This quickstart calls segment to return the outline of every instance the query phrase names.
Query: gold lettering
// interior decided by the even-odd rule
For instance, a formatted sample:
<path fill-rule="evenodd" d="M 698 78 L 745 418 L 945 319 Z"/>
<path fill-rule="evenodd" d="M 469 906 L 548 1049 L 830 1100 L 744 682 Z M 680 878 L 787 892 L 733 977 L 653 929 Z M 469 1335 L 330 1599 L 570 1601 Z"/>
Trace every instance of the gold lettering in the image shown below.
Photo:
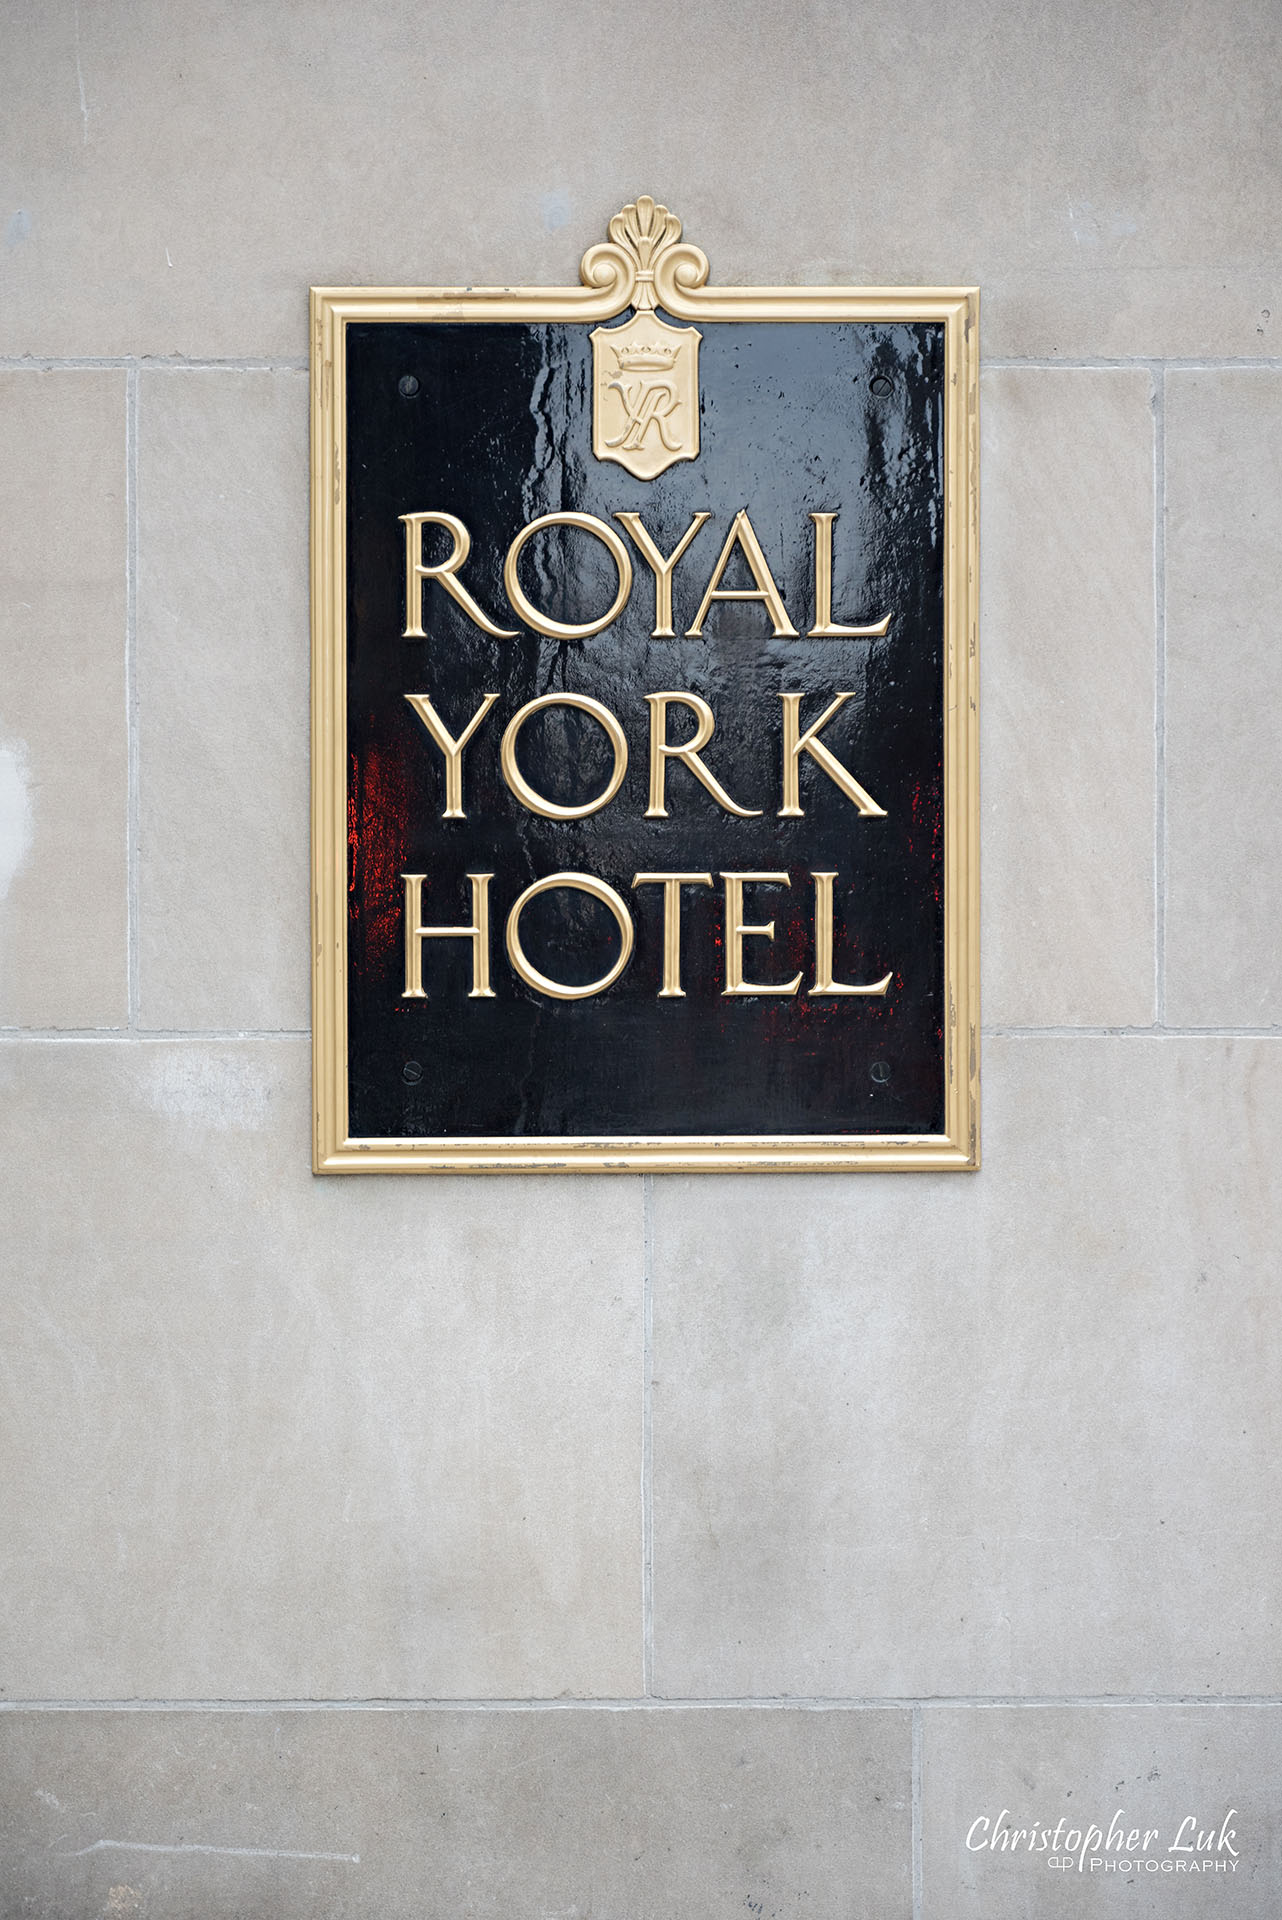
<path fill-rule="evenodd" d="M 871 625 L 849 626 L 834 624 L 832 618 L 833 523 L 837 516 L 836 512 L 812 512 L 809 516 L 815 524 L 815 623 L 809 631 L 809 637 L 882 637 L 888 630 L 891 616 L 887 614 L 880 622 Z"/>
<path fill-rule="evenodd" d="M 747 924 L 743 922 L 744 905 L 743 890 L 746 884 L 765 883 L 791 886 L 787 872 L 721 872 L 725 888 L 725 960 L 726 982 L 722 997 L 759 994 L 789 996 L 797 993 L 803 979 L 800 972 L 788 984 L 763 984 L 744 980 L 742 942 L 744 937 L 753 936 L 774 939 L 775 923 Z"/>
<path fill-rule="evenodd" d="M 517 535 L 511 544 L 504 565 L 504 583 L 509 601 L 520 619 L 535 631 L 551 638 L 572 639 L 591 637 L 612 623 L 627 604 L 632 584 L 631 562 L 626 546 L 612 527 L 591 514 L 568 512 L 543 515 L 528 523 Z M 555 621 L 535 608 L 524 593 L 518 578 L 517 561 L 526 542 L 539 530 L 558 525 L 574 527 L 592 534 L 604 544 L 616 566 L 619 584 L 615 599 L 606 613 L 594 621 L 572 624 Z"/>
<path fill-rule="evenodd" d="M 495 997 L 489 985 L 489 884 L 492 874 L 471 874 L 467 875 L 472 887 L 472 922 L 465 926 L 431 927 L 422 925 L 422 889 L 425 876 L 421 874 L 402 874 L 405 890 L 405 986 L 402 998 L 427 998 L 422 983 L 422 940 L 433 937 L 471 938 L 473 947 L 473 984 L 468 997 Z"/>
<path fill-rule="evenodd" d="M 634 938 L 633 924 L 626 905 L 614 889 L 594 876 L 562 871 L 535 882 L 522 893 L 512 907 L 506 926 L 506 948 L 512 967 L 522 981 L 536 991 L 560 1000 L 578 1000 L 606 990 L 620 975 L 630 960 Z M 520 943 L 519 926 L 522 911 L 536 897 L 555 888 L 570 888 L 584 892 L 604 903 L 613 915 L 620 933 L 620 952 L 613 966 L 598 980 L 583 986 L 569 987 L 552 981 L 529 962 Z"/>
<path fill-rule="evenodd" d="M 815 940 L 816 944 L 815 981 L 809 997 L 834 996 L 883 996 L 886 992 L 893 976 L 890 971 L 875 985 L 853 985 L 837 982 L 833 979 L 833 942 L 834 928 L 833 889 L 836 872 L 812 872 L 815 885 Z"/>
<path fill-rule="evenodd" d="M 495 638 L 518 637 L 516 631 L 499 628 L 489 619 L 456 576 L 468 557 L 471 543 L 470 534 L 461 520 L 449 513 L 410 513 L 399 517 L 406 528 L 406 623 L 403 638 L 426 638 L 422 623 L 422 585 L 424 580 L 435 580 L 482 631 Z M 426 566 L 422 560 L 422 528 L 428 524 L 442 526 L 450 532 L 453 544 L 451 553 L 444 562 Z"/>
<path fill-rule="evenodd" d="M 614 797 L 626 773 L 628 761 L 627 740 L 616 717 L 600 703 L 587 696 L 570 693 L 554 693 L 537 698 L 523 706 L 509 723 L 502 737 L 500 755 L 503 776 L 510 789 L 528 810 L 542 817 L 565 820 L 583 818 L 600 810 Z M 552 706 L 572 707 L 586 712 L 599 722 L 610 740 L 614 755 L 613 771 L 605 789 L 596 799 L 578 806 L 562 806 L 536 793 L 521 773 L 516 760 L 516 741 L 527 719 L 536 712 Z"/>
<path fill-rule="evenodd" d="M 665 798 L 666 765 L 669 759 L 681 760 L 724 810 L 737 817 L 759 817 L 761 810 L 745 809 L 734 802 L 703 763 L 699 752 L 711 739 L 716 724 L 710 705 L 694 693 L 664 692 L 645 695 L 651 710 L 649 802 L 645 817 L 667 817 Z M 667 707 L 673 703 L 684 704 L 696 714 L 697 726 L 694 735 L 684 744 L 674 746 L 667 743 Z"/>
<path fill-rule="evenodd" d="M 445 758 L 445 789 L 446 803 L 442 818 L 465 818 L 462 801 L 462 750 L 497 699 L 498 694 L 486 694 L 481 705 L 459 737 L 454 738 L 444 725 L 427 695 L 406 694 L 405 698 L 422 721 L 434 742 L 439 746 Z"/>
<path fill-rule="evenodd" d="M 664 937 L 662 986 L 658 997 L 685 997 L 680 980 L 680 889 L 682 885 L 712 886 L 711 873 L 671 872 L 637 873 L 632 880 L 632 888 L 661 883 L 664 888 Z"/>
<path fill-rule="evenodd" d="M 694 622 L 687 631 L 687 637 L 701 637 L 704 620 L 713 601 L 761 601 L 769 614 L 775 637 L 796 636 L 796 630 L 789 622 L 782 598 L 745 508 L 736 515 Z M 723 590 L 718 587 L 736 542 L 740 547 L 757 584 L 753 590 Z"/>
<path fill-rule="evenodd" d="M 665 558 L 642 523 L 639 512 L 615 512 L 613 517 L 622 523 L 643 557 L 655 575 L 655 621 L 652 638 L 673 637 L 672 614 L 672 576 L 675 566 L 711 515 L 705 511 L 694 514 L 691 526 L 671 554 Z"/>
<path fill-rule="evenodd" d="M 885 812 L 817 736 L 853 694 L 841 691 L 821 716 L 802 734 L 800 730 L 800 693 L 783 693 L 779 696 L 784 704 L 783 777 L 783 804 L 779 810 L 779 817 L 802 817 L 804 813 L 799 797 L 799 760 L 802 752 L 808 752 L 864 816 L 885 817 Z"/>

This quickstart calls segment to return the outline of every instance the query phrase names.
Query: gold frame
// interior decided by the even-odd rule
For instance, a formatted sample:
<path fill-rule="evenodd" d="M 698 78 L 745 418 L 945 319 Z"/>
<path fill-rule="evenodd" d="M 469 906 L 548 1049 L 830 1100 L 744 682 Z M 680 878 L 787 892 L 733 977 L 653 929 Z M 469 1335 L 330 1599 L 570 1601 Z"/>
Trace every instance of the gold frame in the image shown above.
<path fill-rule="evenodd" d="M 680 223 L 651 201 L 639 200 L 610 222 L 611 240 L 585 253 L 577 288 L 311 289 L 312 880 L 314 1172 L 372 1171 L 429 1173 L 930 1170 L 978 1168 L 979 1153 L 978 622 L 978 293 L 974 288 L 857 290 L 831 287 L 707 287 L 708 260 L 680 238 Z M 657 304 L 677 319 L 692 321 L 936 321 L 945 329 L 945 625 L 944 778 L 945 808 L 945 1133 L 925 1136 L 581 1137 L 414 1139 L 351 1138 L 347 1133 L 345 462 L 345 338 L 348 321 L 600 322 Z"/>

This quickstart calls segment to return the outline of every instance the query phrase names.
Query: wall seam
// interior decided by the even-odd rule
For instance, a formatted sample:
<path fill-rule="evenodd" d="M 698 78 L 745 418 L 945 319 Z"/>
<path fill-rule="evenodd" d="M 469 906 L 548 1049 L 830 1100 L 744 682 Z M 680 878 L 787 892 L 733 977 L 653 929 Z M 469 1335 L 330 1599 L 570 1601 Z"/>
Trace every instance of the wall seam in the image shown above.
<path fill-rule="evenodd" d="M 1282 371 L 1282 359 L 1265 357 L 1190 357 L 1172 356 L 1168 358 L 1137 354 L 1115 358 L 1097 357 L 1062 358 L 981 356 L 981 365 L 994 370 L 1073 371 L 1105 371 L 1143 367 L 1151 369 L 1163 368 L 1182 371 L 1249 370 Z"/>
<path fill-rule="evenodd" d="M 1154 561 L 1155 641 L 1155 1004 L 1157 1024 L 1166 1026 L 1167 900 L 1166 598 L 1166 369 L 1160 366 L 1155 373 L 1154 412 Z"/>
<path fill-rule="evenodd" d="M 239 372 L 307 372 L 307 358 L 277 358 L 255 357 L 235 359 L 191 359 L 169 356 L 135 356 L 66 357 L 0 356 L 0 371 L 11 372 L 89 371 L 112 370 L 174 372 L 234 371 Z"/>
<path fill-rule="evenodd" d="M 911 1731 L 911 1883 L 913 1920 L 923 1920 L 923 1742 L 924 1724 L 920 1705 L 915 1705 L 912 1712 Z"/>
<path fill-rule="evenodd" d="M 137 628 L 139 379 L 136 367 L 131 366 L 126 373 L 126 420 L 125 443 L 126 485 L 126 578 L 125 679 L 127 763 L 126 849 L 127 979 L 127 1028 L 131 1033 L 137 1031 L 140 1013 L 139 962 L 139 811 L 140 772 L 138 730 Z"/>
<path fill-rule="evenodd" d="M 30 1029 L 18 1027 L 0 1027 L 0 1043 L 27 1041 L 43 1044 L 71 1043 L 88 1044 L 118 1042 L 176 1042 L 197 1044 L 210 1041 L 262 1041 L 310 1039 L 310 1029 L 232 1030 L 174 1030 L 113 1027 L 74 1029 Z"/>
<path fill-rule="evenodd" d="M 1157 1039 L 1282 1038 L 1282 1025 L 1252 1027 L 1242 1026 L 1176 1026 L 1154 1025 L 1138 1027 L 1042 1027 L 992 1026 L 982 1028 L 984 1038 L 1023 1039 Z"/>
<path fill-rule="evenodd" d="M 914 1712 L 926 1717 L 933 1711 L 1065 1710 L 1206 1708 L 1222 1711 L 1241 1709 L 1282 1710 L 1282 1695 L 1115 1695 L 989 1696 L 816 1697 L 771 1696 L 692 1698 L 650 1696 L 627 1698 L 594 1697 L 484 1698 L 469 1697 L 253 1698 L 16 1699 L 0 1701 L 0 1714 L 90 1712 L 137 1713 L 179 1712 L 236 1713 L 407 1712 L 530 1713 L 553 1712 L 641 1713 L 724 1712 Z"/>

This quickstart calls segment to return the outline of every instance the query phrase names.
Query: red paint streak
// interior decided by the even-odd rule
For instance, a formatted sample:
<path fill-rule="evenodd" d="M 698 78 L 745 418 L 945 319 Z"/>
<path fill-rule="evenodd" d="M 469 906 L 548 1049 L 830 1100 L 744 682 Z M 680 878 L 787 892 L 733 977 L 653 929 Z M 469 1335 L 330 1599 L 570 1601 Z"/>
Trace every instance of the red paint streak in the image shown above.
<path fill-rule="evenodd" d="M 404 889 L 401 876 L 405 867 L 408 836 L 409 792 L 404 763 L 394 749 L 375 744 L 366 749 L 363 764 L 353 757 L 349 795 L 349 893 L 353 923 L 364 922 L 364 952 L 367 967 L 378 969 L 401 943 Z"/>
<path fill-rule="evenodd" d="M 355 754 L 349 754 L 349 782 L 347 808 L 347 832 L 348 850 L 347 861 L 349 913 L 357 908 L 356 877 L 359 842 L 356 795 L 358 784 L 358 762 Z"/>

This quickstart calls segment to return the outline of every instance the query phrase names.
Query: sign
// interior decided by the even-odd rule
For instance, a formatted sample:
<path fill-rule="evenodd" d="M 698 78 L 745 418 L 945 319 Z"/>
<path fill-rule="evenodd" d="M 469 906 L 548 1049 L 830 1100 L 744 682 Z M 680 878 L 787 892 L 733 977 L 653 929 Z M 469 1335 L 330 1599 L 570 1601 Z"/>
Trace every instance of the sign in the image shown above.
<path fill-rule="evenodd" d="M 584 256 L 578 288 L 312 292 L 314 1069 L 316 1171 L 692 1170 L 976 1167 L 978 1158 L 977 753 L 976 709 L 977 297 L 973 291 L 709 288 L 709 263 L 666 209 L 640 197 Z"/>

